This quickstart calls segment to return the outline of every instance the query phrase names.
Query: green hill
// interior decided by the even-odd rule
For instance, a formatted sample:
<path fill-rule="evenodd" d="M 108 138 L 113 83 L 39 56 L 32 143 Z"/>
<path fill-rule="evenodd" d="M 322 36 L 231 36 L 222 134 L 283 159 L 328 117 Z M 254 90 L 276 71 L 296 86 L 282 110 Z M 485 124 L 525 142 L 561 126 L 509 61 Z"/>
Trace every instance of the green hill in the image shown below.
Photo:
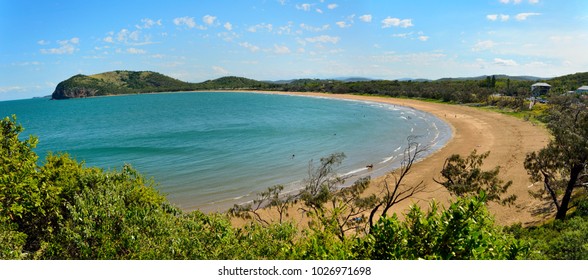
<path fill-rule="evenodd" d="M 559 88 L 561 92 L 569 91 L 573 91 L 582 86 L 588 85 L 588 72 L 581 72 L 583 73 L 578 73 L 562 76 L 547 80 L 548 83 L 554 88 Z"/>
<path fill-rule="evenodd" d="M 88 97 L 99 96 L 138 93 L 174 91 L 191 90 L 196 89 L 196 84 L 184 82 L 172 78 L 155 72 L 145 71 L 112 71 L 88 76 L 84 75 L 76 75 L 58 84 L 52 95 L 52 99 L 62 99 Z"/>
<path fill-rule="evenodd" d="M 155 72 L 147 71 L 112 71 L 88 76 L 84 75 L 76 75 L 66 80 L 59 83 L 52 95 L 52 99 L 65 99 L 112 95 L 157 92 L 170 92 L 179 91 L 225 89 L 268 89 L 270 84 L 250 79 L 239 77 L 224 77 L 199 83 L 190 83 L 181 81 Z"/>
<path fill-rule="evenodd" d="M 241 77 L 229 76 L 213 80 L 209 80 L 202 83 L 196 84 L 199 89 L 207 90 L 214 89 L 263 89 L 269 87 L 269 83 L 259 81 L 245 78 Z"/>

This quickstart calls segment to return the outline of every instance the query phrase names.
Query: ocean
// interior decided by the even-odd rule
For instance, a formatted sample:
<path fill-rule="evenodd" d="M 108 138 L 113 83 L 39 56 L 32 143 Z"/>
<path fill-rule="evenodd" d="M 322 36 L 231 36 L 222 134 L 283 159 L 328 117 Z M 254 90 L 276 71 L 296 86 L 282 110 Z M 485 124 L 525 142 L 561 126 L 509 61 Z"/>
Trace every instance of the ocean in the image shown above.
<path fill-rule="evenodd" d="M 152 177 L 157 183 L 156 187 L 174 204 L 185 210 L 199 209 L 208 212 L 225 210 L 235 204 L 250 201 L 260 192 L 280 183 L 290 190 L 301 188 L 308 175 L 309 163 L 341 151 L 347 156 L 337 172 L 351 182 L 362 176 L 380 176 L 400 165 L 408 136 L 414 135 L 422 145 L 430 145 L 429 153 L 443 146 L 451 138 L 451 129 L 447 124 L 427 113 L 404 107 L 379 103 L 297 96 L 236 92 L 184 92 L 178 93 L 146 94 L 63 100 L 35 99 L 0 102 L 0 118 L 15 114 L 25 130 L 22 136 L 35 135 L 40 139 L 36 151 L 42 160 L 48 152 L 65 152 L 88 166 L 97 166 L 107 170 L 120 170 L 125 163 L 130 164 L 146 177 Z"/>

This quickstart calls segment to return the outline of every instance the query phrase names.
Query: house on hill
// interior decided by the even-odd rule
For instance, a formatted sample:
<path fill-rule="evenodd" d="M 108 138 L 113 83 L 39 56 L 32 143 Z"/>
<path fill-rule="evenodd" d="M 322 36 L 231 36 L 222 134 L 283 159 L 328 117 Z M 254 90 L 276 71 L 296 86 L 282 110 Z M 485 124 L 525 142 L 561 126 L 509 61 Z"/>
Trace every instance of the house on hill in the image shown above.
<path fill-rule="evenodd" d="M 546 83 L 536 83 L 531 86 L 531 91 L 533 96 L 536 97 L 543 95 L 548 93 L 551 87 L 552 86 Z"/>
<path fill-rule="evenodd" d="M 588 94 L 588 86 L 582 86 L 578 88 L 575 92 L 578 94 Z"/>

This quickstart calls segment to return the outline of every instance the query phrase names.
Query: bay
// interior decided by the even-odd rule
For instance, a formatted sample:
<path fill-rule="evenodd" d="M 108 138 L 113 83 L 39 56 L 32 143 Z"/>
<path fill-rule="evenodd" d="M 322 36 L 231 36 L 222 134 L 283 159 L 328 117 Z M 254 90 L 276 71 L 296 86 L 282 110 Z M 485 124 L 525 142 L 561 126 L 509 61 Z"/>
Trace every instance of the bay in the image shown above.
<path fill-rule="evenodd" d="M 186 210 L 221 211 L 235 204 L 253 200 L 257 193 L 277 184 L 284 184 L 288 190 L 300 188 L 308 173 L 308 163 L 337 152 L 345 153 L 346 159 L 336 172 L 349 177 L 348 182 L 367 175 L 380 176 L 399 165 L 409 135 L 417 135 L 421 144 L 431 146 L 430 152 L 442 146 L 450 137 L 450 127 L 428 113 L 388 104 L 296 96 L 235 92 L 190 92 L 117 96 L 97 98 L 62 100 L 35 99 L 0 102 L 0 117 L 15 114 L 25 129 L 24 137 L 30 134 L 39 137 L 40 142 L 36 151 L 42 159 L 49 151 L 67 153 L 90 166 L 97 166 L 107 170 L 120 169 L 126 162 L 157 182 L 157 187 L 173 203 Z M 366 165 L 375 165 L 370 170 Z"/>

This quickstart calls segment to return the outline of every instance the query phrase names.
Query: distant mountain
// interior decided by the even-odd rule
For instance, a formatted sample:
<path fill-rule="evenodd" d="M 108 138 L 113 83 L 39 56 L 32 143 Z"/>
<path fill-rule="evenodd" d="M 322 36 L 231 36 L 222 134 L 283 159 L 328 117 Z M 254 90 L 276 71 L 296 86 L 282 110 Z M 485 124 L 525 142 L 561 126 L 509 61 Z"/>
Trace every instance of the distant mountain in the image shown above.
<path fill-rule="evenodd" d="M 402 81 L 419 82 L 428 82 L 433 80 L 420 78 L 419 79 L 409 78 L 400 78 L 402 79 L 398 79 L 398 81 Z"/>
<path fill-rule="evenodd" d="M 364 77 L 338 77 L 332 79 L 335 80 L 345 82 L 363 82 L 377 80 L 377 79 L 366 78 Z"/>
<path fill-rule="evenodd" d="M 469 77 L 447 78 L 442 78 L 435 81 L 469 81 L 484 80 L 488 77 L 496 76 L 494 77 L 497 79 L 507 79 L 521 81 L 534 81 L 545 80 L 545 78 L 530 76 L 512 76 L 500 74 L 496 75 L 486 75 L 473 77 Z"/>

